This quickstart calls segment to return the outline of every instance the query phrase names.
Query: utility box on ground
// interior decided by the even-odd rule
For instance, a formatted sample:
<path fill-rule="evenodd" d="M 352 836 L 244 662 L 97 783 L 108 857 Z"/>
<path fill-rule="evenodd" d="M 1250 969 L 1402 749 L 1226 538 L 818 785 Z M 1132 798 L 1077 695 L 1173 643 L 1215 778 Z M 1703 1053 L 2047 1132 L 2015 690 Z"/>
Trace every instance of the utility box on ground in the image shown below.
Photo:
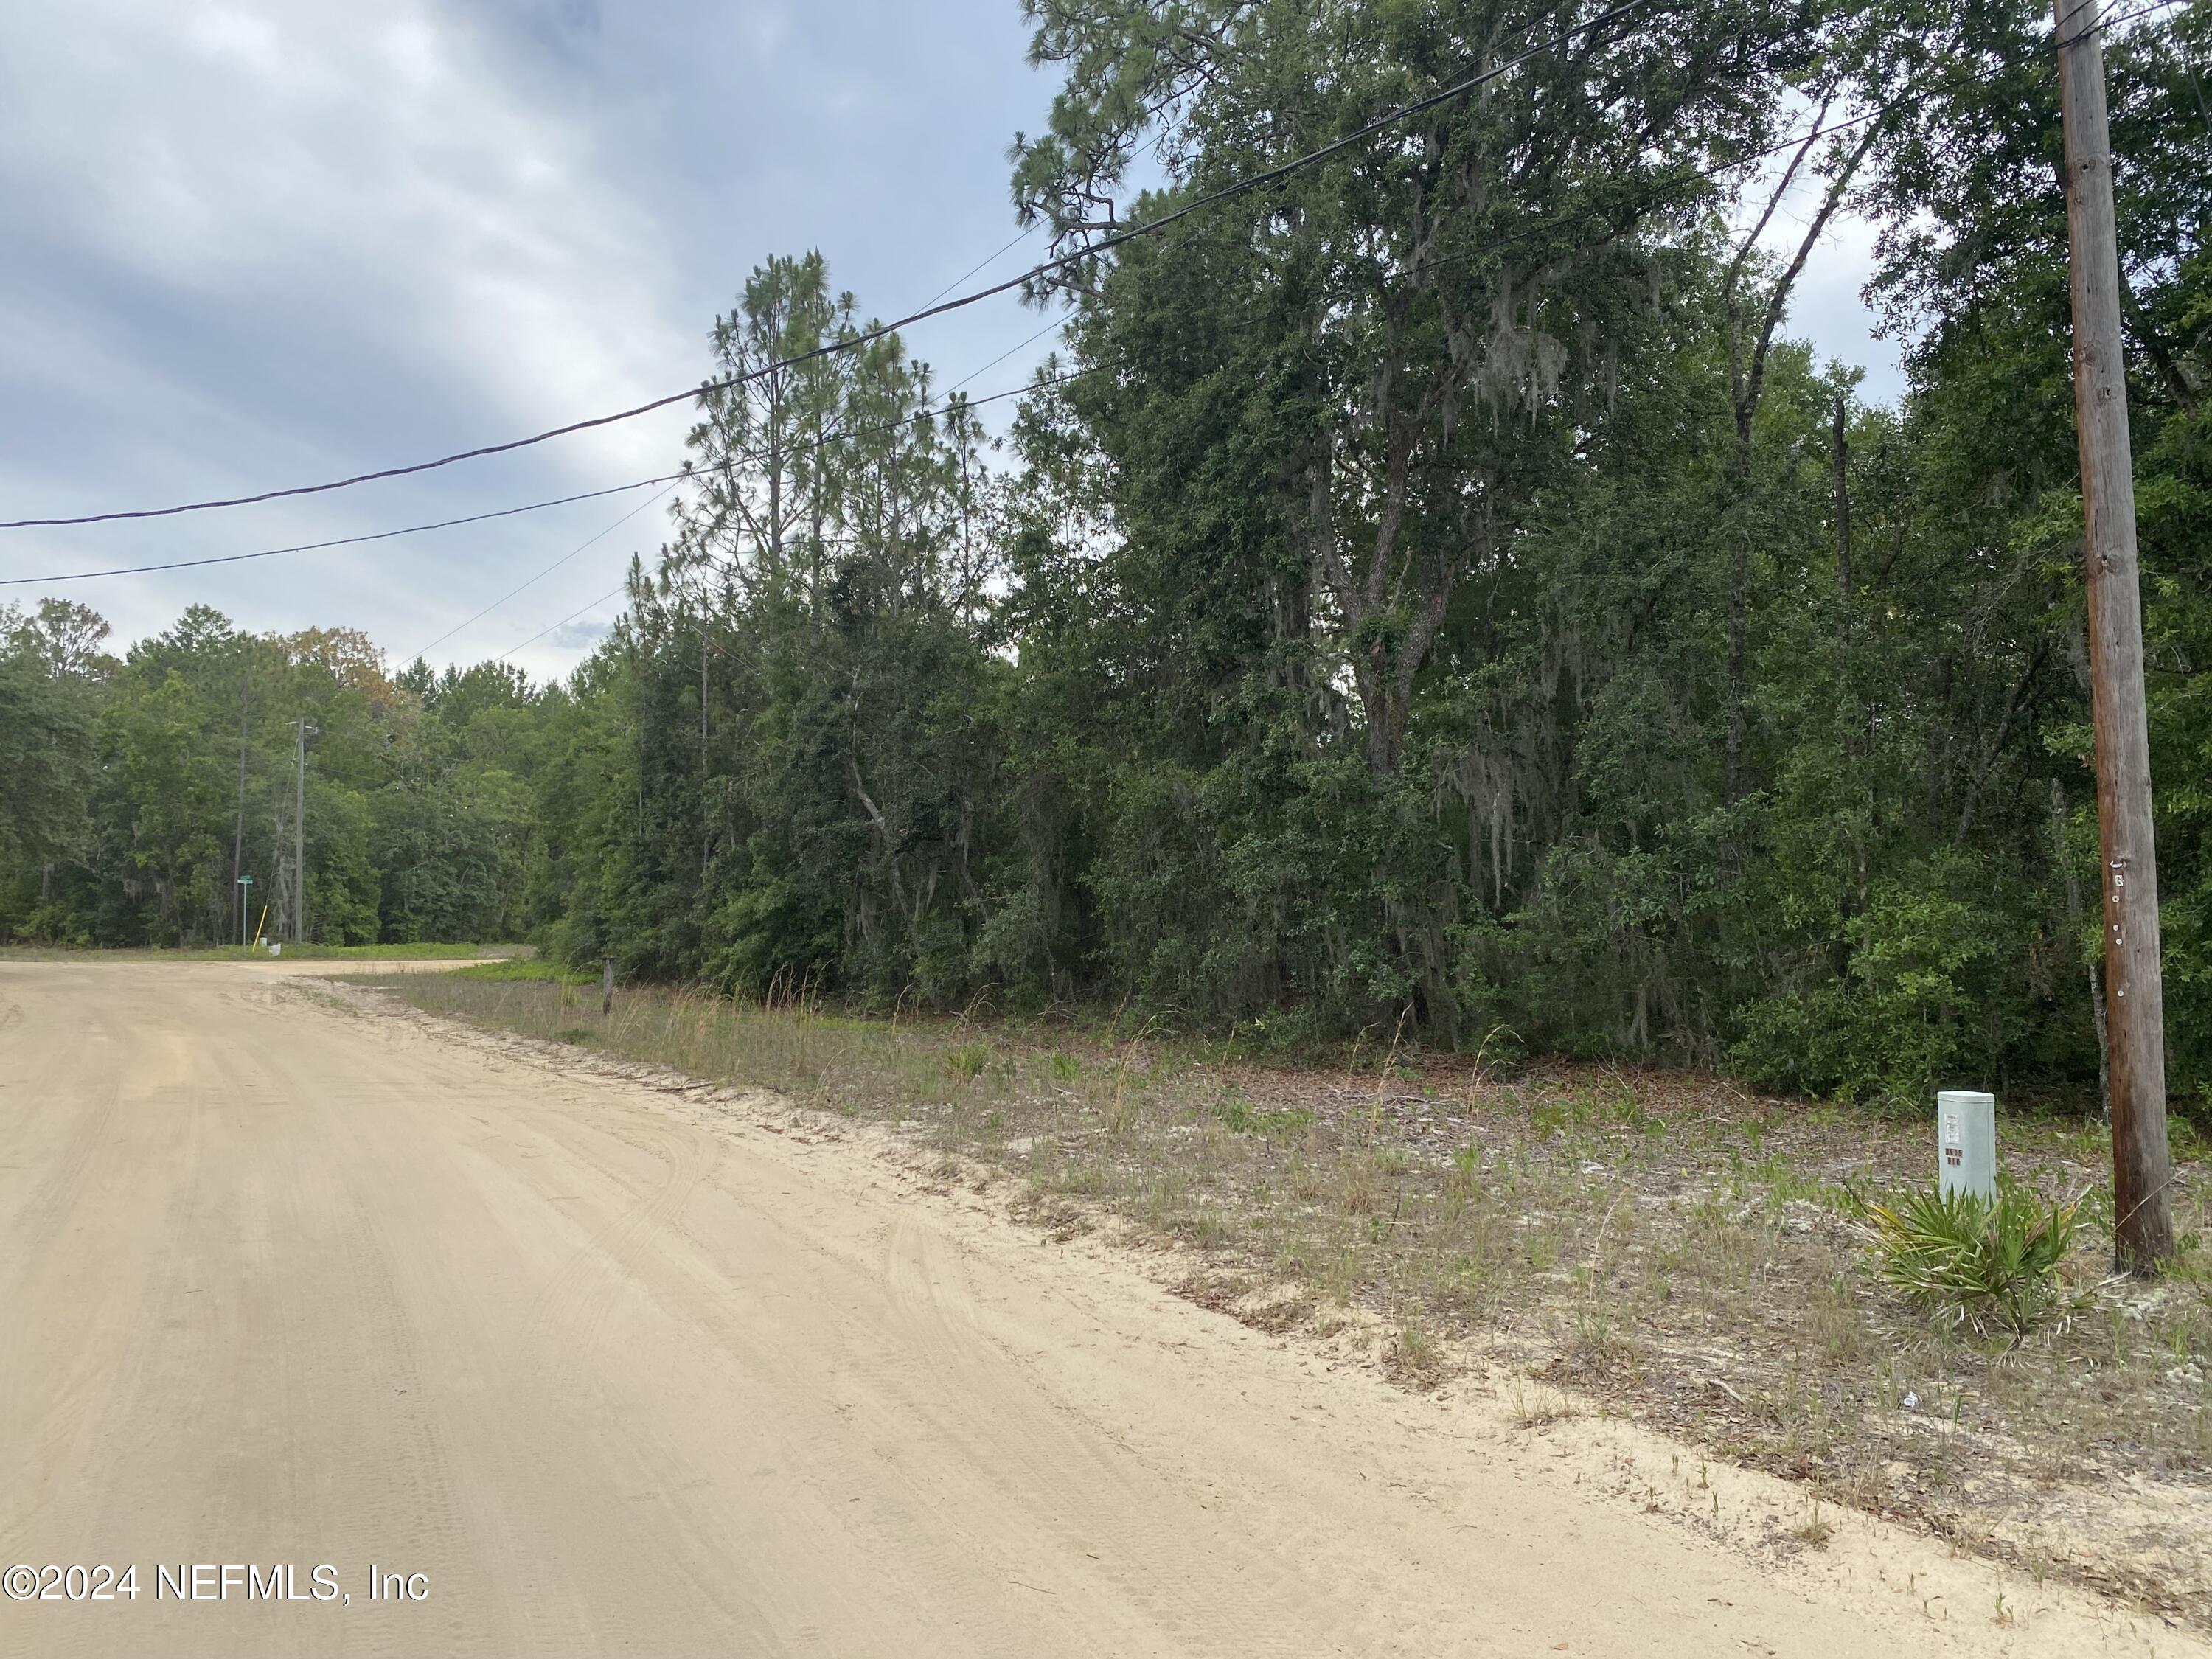
<path fill-rule="evenodd" d="M 1996 1170 L 1994 1096 L 1989 1093 L 1948 1090 L 1937 1095 L 1939 1188 L 1945 1195 L 1961 1190 L 1984 1199 L 1995 1199 Z"/>

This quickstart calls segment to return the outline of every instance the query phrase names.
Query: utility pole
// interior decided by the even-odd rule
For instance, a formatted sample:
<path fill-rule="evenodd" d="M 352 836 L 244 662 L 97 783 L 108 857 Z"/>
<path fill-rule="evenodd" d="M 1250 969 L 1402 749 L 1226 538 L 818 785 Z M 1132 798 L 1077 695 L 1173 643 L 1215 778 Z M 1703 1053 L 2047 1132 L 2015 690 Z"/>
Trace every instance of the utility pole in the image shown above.
<path fill-rule="evenodd" d="M 2070 244 L 2075 400 L 2085 525 L 2086 584 L 2103 896 L 2105 981 L 2113 1155 L 2116 1252 L 2120 1267 L 2148 1275 L 2173 1250 L 2163 1047 L 2162 983 L 2134 497 L 2121 330 L 2120 283 L 2099 0 L 2053 0 L 2065 145 L 2063 174 Z"/>
<path fill-rule="evenodd" d="M 295 844 L 293 939 L 295 944 L 305 943 L 304 781 L 304 741 L 307 725 L 303 716 L 293 722 L 295 727 Z"/>
<path fill-rule="evenodd" d="M 247 766 L 248 702 L 249 684 L 243 667 L 241 671 L 241 702 L 239 787 L 234 848 L 234 887 L 238 895 L 236 942 L 242 946 L 246 942 L 244 928 L 247 902 L 247 889 L 242 868 L 242 845 Z"/>

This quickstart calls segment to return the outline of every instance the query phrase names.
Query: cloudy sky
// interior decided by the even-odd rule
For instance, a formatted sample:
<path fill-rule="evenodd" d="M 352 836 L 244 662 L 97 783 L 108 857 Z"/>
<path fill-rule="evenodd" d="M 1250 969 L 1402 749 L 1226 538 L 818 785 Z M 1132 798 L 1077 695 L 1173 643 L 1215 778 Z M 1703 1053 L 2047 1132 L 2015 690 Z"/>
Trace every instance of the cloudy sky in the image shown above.
<path fill-rule="evenodd" d="M 588 0 L 383 0 L 362 7 L 268 0 L 15 0 L 0 9 L 0 519 L 70 514 L 245 493 L 406 462 L 623 406 L 695 384 L 708 369 L 704 331 L 761 258 L 817 246 L 866 312 L 894 315 L 929 298 L 1013 237 L 1004 155 L 1014 131 L 1040 126 L 1054 82 L 1027 66 L 1018 0 L 845 0 L 603 6 Z M 393 657 L 468 661 L 507 652 L 538 675 L 565 671 L 603 630 L 628 556 L 659 545 L 666 504 L 638 493 L 379 544 L 141 577 L 0 590 L 0 603 L 60 593 L 100 607 L 123 642 L 159 629 L 196 599 L 257 630 L 343 624 L 365 627 Z M 135 524 L 0 532 L 0 575 L 13 577 L 232 554 L 479 513 L 671 471 L 688 417 L 681 408 L 526 452 L 313 499 Z M 1052 341 L 1020 345 L 1048 320 L 1008 297 L 917 329 L 909 349 L 978 396 L 1018 384 Z M 1871 368 L 1869 393 L 1894 392 L 1894 355 L 1866 337 L 1864 233 L 1844 226 L 1808 276 L 1791 329 Z M 1011 274 L 1037 243 L 1006 252 L 983 275 Z"/>

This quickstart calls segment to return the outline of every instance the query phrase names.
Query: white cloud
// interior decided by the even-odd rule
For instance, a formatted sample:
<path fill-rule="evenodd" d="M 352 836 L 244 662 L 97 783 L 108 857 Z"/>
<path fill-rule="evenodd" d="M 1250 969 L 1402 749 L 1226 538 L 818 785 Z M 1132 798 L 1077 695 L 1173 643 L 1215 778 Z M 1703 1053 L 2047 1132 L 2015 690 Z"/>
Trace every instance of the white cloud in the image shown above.
<path fill-rule="evenodd" d="M 709 319 L 767 255 L 819 245 L 869 309 L 891 313 L 1004 240 L 1009 227 L 1002 149 L 1016 126 L 1035 126 L 1050 87 L 1022 64 L 1023 29 L 1012 0 L 824 0 L 804 9 L 761 3 L 596 9 L 572 0 L 389 0 L 348 9 L 307 0 L 29 0 L 0 13 L 0 301 L 12 322 L 0 346 L 0 516 L 101 509 L 254 490 L 416 459 L 646 400 L 698 380 Z M 404 541 L 55 590 L 100 605 L 126 640 L 163 628 L 185 603 L 205 599 L 253 629 L 362 624 L 395 652 L 435 636 L 601 531 L 620 506 L 603 501 Z M 682 409 L 422 477 L 228 514 L 0 537 L 0 574 L 163 562 L 356 533 L 592 489 L 666 469 L 689 422 Z M 441 657 L 494 653 L 594 599 L 664 532 L 659 508 L 639 515 L 440 649 Z M 953 379 L 1034 330 L 1036 317 L 1009 306 L 949 319 L 915 345 Z M 518 659 L 544 674 L 589 646 L 582 621 L 527 647 Z M 1025 362 L 1010 359 L 978 391 L 1020 380 Z"/>
<path fill-rule="evenodd" d="M 1902 395 L 1905 386 L 1898 341 L 1875 339 L 1875 316 L 1862 293 L 1875 273 L 1875 226 L 1858 216 L 1839 211 L 1825 228 L 1791 295 L 1783 328 L 1784 337 L 1809 340 L 1820 356 L 1865 369 L 1859 396 L 1870 402 L 1893 402 Z M 1820 205 L 1826 183 L 1807 170 L 1796 178 L 1768 224 L 1759 246 L 1784 263 L 1795 255 Z M 1789 158 L 1785 153 L 1772 157 L 1754 174 L 1741 176 L 1735 219 L 1739 234 L 1747 230 L 1770 198 Z M 1801 104 L 1788 120 L 1802 131 L 1820 118 L 1814 107 Z"/>
<path fill-rule="evenodd" d="M 161 293 L 327 336 L 320 353 L 400 386 L 526 427 L 553 410 L 584 411 L 662 390 L 692 345 L 673 313 L 668 240 L 593 150 L 587 122 L 558 120 L 501 83 L 492 46 L 460 23 L 404 0 L 358 9 L 269 4 L 257 13 L 126 7 L 110 3 L 75 24 L 137 34 L 139 49 L 125 61 L 60 59 L 64 74 L 40 76 L 46 106 L 39 127 L 50 143 L 0 149 L 16 200 L 64 174 L 73 187 L 45 192 L 38 210 L 40 240 Z M 602 442 L 624 465 L 643 459 L 648 447 L 621 434 Z M 64 119 L 64 108 L 102 110 L 99 121 Z"/>
<path fill-rule="evenodd" d="M 497 440 L 679 389 L 705 372 L 704 331 L 759 259 L 818 245 L 866 311 L 886 316 L 922 301 L 1010 235 L 1004 149 L 1015 129 L 1038 130 L 1053 79 L 1024 65 L 1025 28 L 1014 0 L 748 0 L 597 9 L 584 0 L 386 0 L 348 8 L 311 0 L 17 0 L 0 14 L 0 516 L 132 507 L 324 478 Z M 409 540 L 55 591 L 100 605 L 126 640 L 155 630 L 203 598 L 253 629 L 360 624 L 397 653 L 437 636 L 599 533 L 601 539 L 445 645 L 441 656 L 494 653 L 594 600 L 664 533 L 661 507 L 611 526 L 621 501 L 594 501 Z M 161 562 L 360 533 L 593 489 L 665 470 L 690 419 L 682 409 L 419 478 L 228 514 L 0 538 L 0 575 Z M 1834 355 L 1876 363 L 1869 393 L 1889 388 L 1856 292 L 1868 265 L 1865 228 L 1840 225 L 1808 272 L 1788 326 Z M 950 385 L 1032 333 L 1042 319 L 1006 301 L 931 323 L 908 343 Z M 520 658 L 540 674 L 574 662 L 585 635 L 557 629 Z M 980 376 L 978 396 L 1020 383 L 1047 337 Z"/>
<path fill-rule="evenodd" d="M 580 620 L 562 623 L 551 630 L 544 636 L 550 644 L 565 650 L 589 651 L 608 636 L 611 630 L 611 620 Z"/>

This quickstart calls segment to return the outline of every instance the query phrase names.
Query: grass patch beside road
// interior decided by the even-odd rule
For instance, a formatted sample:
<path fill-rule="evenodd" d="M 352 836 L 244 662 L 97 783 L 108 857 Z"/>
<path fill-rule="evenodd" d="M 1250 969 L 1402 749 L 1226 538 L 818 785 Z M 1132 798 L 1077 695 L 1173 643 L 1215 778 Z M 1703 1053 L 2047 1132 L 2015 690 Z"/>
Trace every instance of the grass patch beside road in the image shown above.
<path fill-rule="evenodd" d="M 599 983 L 599 975 L 587 970 L 565 968 L 550 960 L 516 956 L 489 962 L 479 962 L 452 970 L 452 976 L 506 981 L 523 981 L 566 984 L 572 986 Z"/>
<path fill-rule="evenodd" d="M 1359 1342 L 1401 1382 L 1421 1388 L 1474 1364 L 1504 1368 L 1503 1388 L 1625 1413 L 1725 1456 L 1808 1482 L 1814 1501 L 1913 1518 L 2025 1568 L 2103 1584 L 2144 1605 L 2212 1624 L 2212 1407 L 2205 1147 L 2177 1121 L 2176 1223 L 2189 1243 L 2181 1267 L 2157 1287 L 2106 1282 L 2110 1217 L 2093 1199 L 2063 1274 L 2074 1317 L 2016 1347 L 1941 1329 L 1880 1277 L 1844 1183 L 1873 1194 L 1925 1183 L 1932 1171 L 1932 1126 L 1855 1109 L 1751 1097 L 1712 1079 L 1566 1066 L 1495 1077 L 1455 1059 L 1374 1055 L 1359 1069 L 1255 1066 L 1208 1045 L 1059 1027 L 855 1019 L 811 1009 L 769 1011 L 699 994 L 625 989 L 605 1018 L 596 983 L 573 986 L 529 965 L 416 977 L 383 988 L 424 1010 L 787 1097 L 837 1115 L 909 1125 L 956 1173 L 968 1159 L 1022 1176 L 1032 1219 L 1068 1235 L 1115 1217 L 1145 1237 L 1188 1249 L 1184 1294 L 1261 1327 Z M 2057 1200 L 2104 1187 L 2107 1133 L 2094 1121 L 2006 1121 L 2002 1162 L 2021 1185 Z M 1575 1413 L 1562 1407 L 1529 1419 L 1571 1433 Z"/>

